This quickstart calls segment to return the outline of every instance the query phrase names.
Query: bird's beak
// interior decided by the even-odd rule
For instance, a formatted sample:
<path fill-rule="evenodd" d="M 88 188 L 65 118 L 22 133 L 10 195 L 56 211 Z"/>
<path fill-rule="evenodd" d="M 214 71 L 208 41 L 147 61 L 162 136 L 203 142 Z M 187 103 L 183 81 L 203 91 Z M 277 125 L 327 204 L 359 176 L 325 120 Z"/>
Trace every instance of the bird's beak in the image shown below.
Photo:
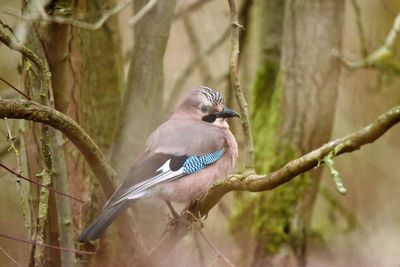
<path fill-rule="evenodd" d="M 217 118 L 227 118 L 236 117 L 240 118 L 240 116 L 237 112 L 232 109 L 225 107 L 223 111 L 219 112 L 215 112 L 214 114 L 216 117 Z"/>

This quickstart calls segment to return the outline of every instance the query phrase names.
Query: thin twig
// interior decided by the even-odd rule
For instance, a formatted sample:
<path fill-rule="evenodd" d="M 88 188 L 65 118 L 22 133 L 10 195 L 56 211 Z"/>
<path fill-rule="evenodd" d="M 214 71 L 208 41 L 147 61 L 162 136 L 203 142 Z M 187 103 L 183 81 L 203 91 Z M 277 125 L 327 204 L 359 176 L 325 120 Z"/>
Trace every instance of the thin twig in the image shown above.
<path fill-rule="evenodd" d="M 58 190 L 49 186 L 41 184 L 20 174 L 21 173 L 16 172 L 10 168 L 5 165 L 1 163 L 0 162 L 0 167 L 1 167 L 10 173 L 11 173 L 17 177 L 27 181 L 40 187 L 42 187 L 48 189 L 48 190 L 58 194 L 69 198 L 79 202 L 81 203 L 85 203 L 85 201 L 81 200 L 66 193 L 58 191 Z"/>
<path fill-rule="evenodd" d="M 400 31 L 400 14 L 398 14 L 394 20 L 392 28 L 386 38 L 382 46 L 364 58 L 355 60 L 351 60 L 345 57 L 337 51 L 334 51 L 334 53 L 344 64 L 350 68 L 357 68 L 366 67 L 385 68 L 385 66 L 380 66 L 381 63 L 385 63 L 385 61 L 393 56 L 393 47 L 395 43 L 397 36 Z"/>
<path fill-rule="evenodd" d="M 25 97 L 26 99 L 31 100 L 31 98 L 23 92 L 4 79 L 0 76 L 0 80 L 2 81 L 9 86 L 14 90 L 20 94 L 21 95 Z"/>
<path fill-rule="evenodd" d="M 7 130 L 7 139 L 8 139 L 10 144 L 8 149 L 13 151 L 14 152 L 17 164 L 17 172 L 20 173 L 21 173 L 20 156 L 20 154 L 16 147 L 14 143 L 14 138 L 12 135 L 11 130 L 8 124 L 7 119 L 8 118 L 4 118 L 3 120 L 6 128 Z M 19 182 L 19 180 L 16 181 Z"/>
<path fill-rule="evenodd" d="M 165 105 L 166 109 L 167 109 L 165 113 L 169 114 L 174 106 L 174 103 L 179 96 L 185 83 L 199 64 L 207 57 L 216 51 L 216 49 L 220 47 L 230 35 L 231 27 L 229 26 L 204 50 L 199 54 L 198 54 L 177 74 L 172 87 L 171 91 Z M 249 15 L 251 0 L 242 5 L 240 12 L 240 17 L 247 21 L 249 17 Z M 225 73 L 219 77 L 215 78 L 213 82 L 215 87 L 219 85 L 219 84 L 227 79 L 229 80 L 230 72 Z M 244 33 L 240 38 L 245 37 Z"/>
<path fill-rule="evenodd" d="M 238 74 L 239 52 L 239 32 L 242 27 L 239 23 L 238 18 L 238 14 L 236 5 L 235 0 L 228 0 L 229 5 L 230 9 L 231 19 L 231 37 L 232 51 L 230 63 L 231 85 L 233 90 L 240 109 L 242 125 L 243 132 L 245 137 L 245 148 L 246 152 L 245 165 L 246 169 L 253 170 L 254 168 L 253 152 L 254 152 L 253 144 L 253 140 L 251 130 L 249 117 L 248 112 L 248 106 L 241 88 L 239 79 Z"/>
<path fill-rule="evenodd" d="M 358 6 L 357 0 L 351 0 L 352 5 L 355 13 L 357 27 L 360 40 L 360 44 L 362 55 L 365 59 L 366 58 L 368 54 L 368 50 L 366 44 L 366 40 L 362 22 L 361 10 L 359 4 Z"/>
<path fill-rule="evenodd" d="M 71 18 L 67 17 L 55 16 L 50 16 L 45 13 L 41 13 L 26 15 L 24 15 L 20 12 L 13 9 L 7 9 L 3 11 L 4 13 L 15 16 L 24 20 L 30 21 L 37 20 L 41 20 L 50 22 L 54 22 L 60 24 L 65 24 L 77 27 L 83 29 L 94 31 L 100 29 L 107 21 L 111 17 L 115 15 L 124 9 L 128 4 L 132 2 L 132 0 L 126 0 L 118 2 L 113 8 L 108 10 L 104 10 L 100 18 L 95 21 L 97 22 L 91 23 L 81 21 Z"/>
<path fill-rule="evenodd" d="M 193 237 L 196 248 L 198 254 L 198 258 L 199 260 L 200 266 L 205 266 L 205 257 L 203 247 L 201 245 L 199 238 L 198 231 L 196 231 L 193 233 Z"/>
<path fill-rule="evenodd" d="M 0 250 L 6 255 L 6 257 L 10 259 L 10 261 L 11 261 L 16 265 L 20 267 L 22 267 L 22 265 L 21 265 L 8 253 L 7 252 L 2 246 L 0 246 Z"/>
<path fill-rule="evenodd" d="M 193 54 L 194 52 L 195 58 L 199 58 L 199 70 L 201 77 L 205 84 L 210 85 L 208 86 L 213 87 L 213 78 L 208 64 L 204 57 L 202 55 L 200 42 L 201 38 L 198 37 L 196 33 L 190 17 L 189 16 L 185 16 L 183 20 L 183 23 L 192 48 Z"/>
<path fill-rule="evenodd" d="M 8 150 L 12 150 L 14 152 L 16 160 L 17 166 L 17 173 L 21 175 L 21 165 L 20 154 L 16 147 L 14 143 L 14 138 L 12 135 L 11 130 L 8 124 L 7 119 L 8 118 L 4 118 L 4 122 L 7 130 L 7 137 L 9 141 L 10 144 Z M 21 186 L 19 177 L 17 176 L 16 175 L 17 179 L 16 182 L 19 189 L 20 197 L 20 203 L 23 217 L 25 225 L 27 229 L 30 229 L 30 225 L 29 223 L 27 214 L 25 196 L 24 198 L 25 193 L 22 186 Z"/>
<path fill-rule="evenodd" d="M 235 266 L 219 249 L 208 239 L 200 229 L 197 229 L 197 231 L 207 243 L 213 250 L 217 255 L 217 257 L 219 257 L 225 261 L 228 265 L 228 266 L 233 267 Z"/>
<path fill-rule="evenodd" d="M 391 30 L 386 38 L 383 46 L 390 50 L 392 49 L 395 42 L 396 38 L 400 31 L 400 14 L 398 14 L 394 20 L 394 22 Z"/>
<path fill-rule="evenodd" d="M 177 76 L 168 98 L 166 107 L 170 109 L 174 106 L 173 104 L 179 96 L 180 92 L 186 81 L 190 76 L 193 72 L 197 66 L 202 60 L 204 58 L 211 55 L 219 47 L 220 47 L 229 36 L 230 30 L 230 26 L 219 36 L 217 38 L 214 42 L 211 43 L 209 47 L 208 47 L 197 56 L 190 61 Z"/>
<path fill-rule="evenodd" d="M 1 29 L 3 28 L 5 24 L 0 20 L 0 42 L 4 43 L 7 46 L 11 49 L 16 51 L 20 53 L 27 58 L 39 69 L 40 73 L 40 78 L 41 86 L 48 86 L 48 85 L 50 78 L 50 73 L 44 61 L 30 49 L 23 44 L 18 41 L 14 36 L 10 35 L 7 34 L 5 30 Z"/>
<path fill-rule="evenodd" d="M 322 187 L 320 192 L 324 199 L 328 202 L 330 206 L 345 218 L 347 225 L 346 230 L 345 228 L 344 232 L 348 232 L 355 229 L 355 228 L 359 229 L 363 226 L 358 222 L 356 217 L 351 210 L 346 207 L 336 198 L 336 194 L 334 194 L 329 190 L 325 187 Z"/>
<path fill-rule="evenodd" d="M 129 26 L 133 26 L 147 14 L 153 7 L 157 4 L 158 0 L 151 0 L 147 2 L 134 16 L 129 19 L 128 24 Z"/>
<path fill-rule="evenodd" d="M 40 242 L 37 242 L 14 237 L 12 236 L 1 233 L 0 232 L 0 237 L 7 239 L 25 243 L 29 244 L 33 244 L 39 246 L 45 247 L 58 250 L 64 252 L 81 254 L 85 254 L 92 255 L 96 254 L 96 252 L 87 251 L 77 250 L 72 248 L 68 248 L 56 246 Z"/>

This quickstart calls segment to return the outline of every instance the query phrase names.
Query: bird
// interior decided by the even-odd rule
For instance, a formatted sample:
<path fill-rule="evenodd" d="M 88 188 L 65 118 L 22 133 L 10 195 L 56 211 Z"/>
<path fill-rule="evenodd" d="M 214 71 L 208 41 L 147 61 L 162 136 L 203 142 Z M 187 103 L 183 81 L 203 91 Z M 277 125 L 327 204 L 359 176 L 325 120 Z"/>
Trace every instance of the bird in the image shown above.
<path fill-rule="evenodd" d="M 78 242 L 87 242 L 98 239 L 110 224 L 125 210 L 134 202 L 140 199 L 155 196 L 165 200 L 171 209 L 170 202 L 182 203 L 188 206 L 204 195 L 215 181 L 226 177 L 233 171 L 238 155 L 238 148 L 236 140 L 229 128 L 227 119 L 241 116 L 235 111 L 225 106 L 223 97 L 219 92 L 204 86 L 198 86 L 191 91 L 173 113 L 170 118 L 160 125 L 149 137 L 146 143 L 145 151 L 139 155 L 132 165 L 125 179 L 106 203 L 101 213 L 81 234 L 78 238 Z"/>

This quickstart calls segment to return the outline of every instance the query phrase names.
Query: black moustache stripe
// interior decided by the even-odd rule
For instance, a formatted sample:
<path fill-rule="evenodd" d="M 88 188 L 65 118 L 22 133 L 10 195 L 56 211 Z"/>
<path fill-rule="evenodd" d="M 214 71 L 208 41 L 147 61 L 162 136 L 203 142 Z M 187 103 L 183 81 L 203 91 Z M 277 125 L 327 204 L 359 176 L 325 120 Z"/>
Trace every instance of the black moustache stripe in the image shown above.
<path fill-rule="evenodd" d="M 217 116 L 215 114 L 211 114 L 209 115 L 204 116 L 203 115 L 202 120 L 206 122 L 212 123 L 216 120 Z"/>

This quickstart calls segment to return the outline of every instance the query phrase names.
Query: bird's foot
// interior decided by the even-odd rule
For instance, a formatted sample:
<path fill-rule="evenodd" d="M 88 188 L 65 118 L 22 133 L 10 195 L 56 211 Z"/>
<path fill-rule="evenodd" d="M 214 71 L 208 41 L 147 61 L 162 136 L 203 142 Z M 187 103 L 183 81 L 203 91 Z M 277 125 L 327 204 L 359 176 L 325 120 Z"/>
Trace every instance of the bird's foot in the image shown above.
<path fill-rule="evenodd" d="M 197 216 L 192 212 L 189 210 L 185 210 L 185 213 L 189 215 L 192 219 L 199 227 L 199 228 L 203 228 L 204 226 L 204 221 L 199 213 Z"/>

